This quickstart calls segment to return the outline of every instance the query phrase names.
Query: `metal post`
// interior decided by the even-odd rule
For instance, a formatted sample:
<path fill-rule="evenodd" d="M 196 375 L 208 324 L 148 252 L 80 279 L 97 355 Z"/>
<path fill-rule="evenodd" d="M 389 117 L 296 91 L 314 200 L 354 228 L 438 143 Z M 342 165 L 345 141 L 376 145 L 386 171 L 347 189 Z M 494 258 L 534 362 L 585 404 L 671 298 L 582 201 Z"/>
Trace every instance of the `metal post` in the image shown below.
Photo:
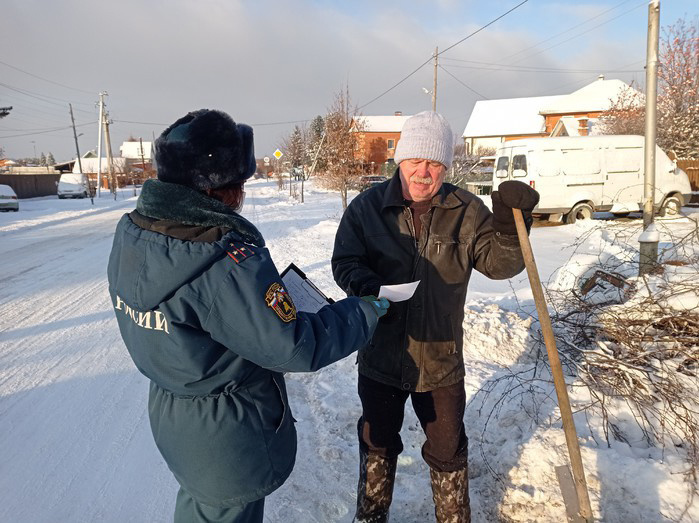
<path fill-rule="evenodd" d="M 114 167 L 113 160 L 110 137 L 109 128 L 108 113 L 105 112 L 104 117 L 105 119 L 104 124 L 105 132 L 105 136 L 107 148 L 108 170 L 110 179 L 111 189 L 116 201 L 117 195 L 117 191 L 118 185 Z"/>
<path fill-rule="evenodd" d="M 81 175 L 81 179 L 87 189 L 90 196 L 91 204 L 95 205 L 94 204 L 94 199 L 91 188 L 89 178 L 84 172 L 82 168 L 81 160 L 78 142 L 78 137 L 76 132 L 73 112 L 72 108 L 72 104 L 69 103 L 70 113 L 73 131 L 75 144 L 76 148 L 77 160 L 79 171 Z"/>
<path fill-rule="evenodd" d="M 437 81 L 438 59 L 438 48 L 436 46 L 434 56 L 434 77 L 433 81 L 432 100 L 432 111 L 436 112 L 437 92 Z"/>
<path fill-rule="evenodd" d="M 99 198 L 101 195 L 101 187 L 102 183 L 101 178 L 101 169 L 102 155 L 101 151 L 103 128 L 102 129 L 104 118 L 104 96 L 107 95 L 107 92 L 103 91 L 99 93 L 100 100 L 99 101 L 99 115 L 98 148 L 97 152 L 98 158 L 97 181 L 97 197 Z"/>
<path fill-rule="evenodd" d="M 657 107 L 657 79 L 659 28 L 659 14 L 660 4 L 659 0 L 650 0 L 648 8 L 647 59 L 646 68 L 646 95 L 645 118 L 644 169 L 644 191 L 643 224 L 644 230 L 646 232 L 653 222 L 654 213 L 655 185 L 655 162 Z M 640 246 L 640 259 L 645 261 L 639 264 L 639 276 L 649 272 L 657 262 L 658 254 L 658 241 L 643 241 L 639 238 Z"/>

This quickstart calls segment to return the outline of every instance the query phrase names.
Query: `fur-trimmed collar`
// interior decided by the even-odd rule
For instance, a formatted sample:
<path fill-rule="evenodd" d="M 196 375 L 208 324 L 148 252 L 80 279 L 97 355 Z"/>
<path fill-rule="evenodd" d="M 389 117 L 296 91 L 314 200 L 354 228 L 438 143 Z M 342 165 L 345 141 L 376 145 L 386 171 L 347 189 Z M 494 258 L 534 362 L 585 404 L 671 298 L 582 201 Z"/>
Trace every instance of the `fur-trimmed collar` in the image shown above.
<path fill-rule="evenodd" d="M 190 225 L 229 228 L 240 235 L 241 239 L 246 243 L 262 247 L 266 243 L 255 226 L 223 203 L 193 189 L 182 185 L 164 182 L 154 179 L 150 179 L 144 182 L 141 193 L 137 202 L 137 211 L 145 216 L 160 220 L 169 220 Z"/>

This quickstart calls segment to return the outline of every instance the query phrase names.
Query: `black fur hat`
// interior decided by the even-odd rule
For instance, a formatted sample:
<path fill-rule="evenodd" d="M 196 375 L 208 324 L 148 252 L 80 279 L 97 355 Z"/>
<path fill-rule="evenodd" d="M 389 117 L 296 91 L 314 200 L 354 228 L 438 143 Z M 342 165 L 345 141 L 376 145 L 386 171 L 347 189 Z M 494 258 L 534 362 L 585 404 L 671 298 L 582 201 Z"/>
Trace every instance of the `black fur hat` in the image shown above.
<path fill-rule="evenodd" d="M 236 124 L 230 116 L 223 112 L 215 110 L 202 109 L 190 113 L 179 119 L 164 131 L 155 142 L 155 155 L 158 179 L 162 181 L 184 185 L 200 191 L 219 188 L 235 183 L 241 183 L 248 179 L 256 170 L 252 128 L 244 124 Z"/>

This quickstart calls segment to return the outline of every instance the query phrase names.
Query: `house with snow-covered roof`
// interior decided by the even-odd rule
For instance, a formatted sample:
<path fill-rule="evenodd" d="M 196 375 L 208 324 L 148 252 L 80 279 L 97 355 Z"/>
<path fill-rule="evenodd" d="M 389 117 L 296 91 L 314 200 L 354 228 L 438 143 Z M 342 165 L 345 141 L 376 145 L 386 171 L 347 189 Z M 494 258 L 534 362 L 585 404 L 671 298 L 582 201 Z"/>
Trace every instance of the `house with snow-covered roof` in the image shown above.
<path fill-rule="evenodd" d="M 502 142 L 524 138 L 555 136 L 583 136 L 596 134 L 594 129 L 600 115 L 611 107 L 621 93 L 632 87 L 618 79 L 607 80 L 601 75 L 597 80 L 570 94 L 549 96 L 477 101 L 462 135 L 467 153 L 472 154 L 495 148 Z"/>
<path fill-rule="evenodd" d="M 368 171 L 378 172 L 383 164 L 393 159 L 396 145 L 399 139 L 403 125 L 411 115 L 405 116 L 398 110 L 391 116 L 355 116 L 352 121 L 351 131 L 358 134 L 359 149 L 358 156 L 365 165 Z"/>

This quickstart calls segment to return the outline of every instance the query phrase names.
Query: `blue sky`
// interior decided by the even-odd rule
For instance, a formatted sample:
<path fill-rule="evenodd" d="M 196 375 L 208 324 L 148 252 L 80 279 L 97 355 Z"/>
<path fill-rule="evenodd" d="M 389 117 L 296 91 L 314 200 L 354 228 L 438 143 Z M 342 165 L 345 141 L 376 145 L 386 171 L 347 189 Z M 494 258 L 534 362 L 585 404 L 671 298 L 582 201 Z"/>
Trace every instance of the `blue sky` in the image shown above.
<path fill-rule="evenodd" d="M 381 97 L 373 101 L 429 59 L 437 45 L 442 51 L 516 6 L 522 0 L 460 1 L 327 1 L 165 0 L 102 2 L 83 0 L 5 0 L 3 18 L 10 21 L 0 34 L 0 106 L 14 106 L 11 116 L 0 120 L 0 146 L 10 158 L 50 152 L 60 161 L 75 155 L 67 103 L 74 103 L 82 151 L 97 147 L 96 102 L 99 91 L 106 90 L 114 149 L 129 135 L 149 140 L 186 112 L 203 107 L 222 109 L 238 120 L 254 125 L 258 157 L 272 153 L 295 124 L 324 113 L 345 84 L 363 114 L 409 114 L 431 108 L 431 97 L 422 90 L 432 88 L 433 68 L 430 63 Z M 638 1 L 554 2 L 530 0 L 506 16 L 440 56 L 438 110 L 448 118 L 456 134 L 461 135 L 476 100 L 568 93 L 594 81 L 598 75 L 644 84 L 648 2 Z M 661 1 L 661 28 L 684 18 L 697 24 L 699 3 L 694 0 Z"/>

